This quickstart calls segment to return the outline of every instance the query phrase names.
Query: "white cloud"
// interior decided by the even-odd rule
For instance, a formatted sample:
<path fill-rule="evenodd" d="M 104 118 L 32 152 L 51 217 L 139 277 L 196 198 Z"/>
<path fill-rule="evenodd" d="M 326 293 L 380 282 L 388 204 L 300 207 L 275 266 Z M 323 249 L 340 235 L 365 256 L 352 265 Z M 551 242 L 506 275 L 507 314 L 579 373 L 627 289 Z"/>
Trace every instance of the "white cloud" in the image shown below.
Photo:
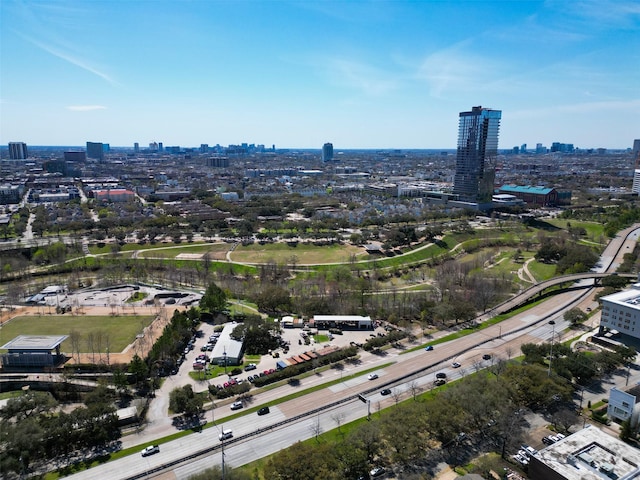
<path fill-rule="evenodd" d="M 108 108 L 106 106 L 98 105 L 74 105 L 72 106 L 67 106 L 66 109 L 72 111 L 77 111 L 82 112 L 87 111 L 104 110 Z"/>
<path fill-rule="evenodd" d="M 417 77 L 427 82 L 430 88 L 430 93 L 433 97 L 440 98 L 452 93 L 458 94 L 476 91 L 480 85 L 485 91 L 488 85 L 496 78 L 501 78 L 497 73 L 500 69 L 496 62 L 487 58 L 459 51 L 458 46 L 433 53 L 422 60 L 417 70 Z"/>
<path fill-rule="evenodd" d="M 338 85 L 353 88 L 360 90 L 367 95 L 376 96 L 384 94 L 397 88 L 397 80 L 386 72 L 366 64 L 355 61 L 339 58 L 334 58 L 321 63 L 323 65 L 327 67 L 330 78 L 332 82 Z"/>
<path fill-rule="evenodd" d="M 66 61 L 99 77 L 113 85 L 120 85 L 108 75 L 94 67 L 84 60 L 73 56 L 67 52 L 53 46 L 47 45 L 30 37 L 18 32 L 15 32 L 29 42 L 52 55 Z"/>

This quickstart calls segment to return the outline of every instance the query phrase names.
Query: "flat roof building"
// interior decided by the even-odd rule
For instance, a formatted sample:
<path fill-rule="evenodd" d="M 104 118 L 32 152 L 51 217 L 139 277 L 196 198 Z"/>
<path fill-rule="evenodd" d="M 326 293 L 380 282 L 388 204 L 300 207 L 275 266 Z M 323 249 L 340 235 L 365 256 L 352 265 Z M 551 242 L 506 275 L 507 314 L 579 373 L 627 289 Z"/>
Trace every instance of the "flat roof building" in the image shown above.
<path fill-rule="evenodd" d="M 314 315 L 309 324 L 314 328 L 319 329 L 326 329 L 333 328 L 358 330 L 371 329 L 373 328 L 373 322 L 369 316 L 349 315 Z"/>
<path fill-rule="evenodd" d="M 622 334 L 630 336 L 636 339 L 640 339 L 640 284 L 634 284 L 631 288 L 626 290 L 602 297 L 601 296 L 602 308 L 599 334 L 603 334 L 607 330 L 614 330 Z"/>
<path fill-rule="evenodd" d="M 243 342 L 232 339 L 231 334 L 234 329 L 238 324 L 234 322 L 225 325 L 211 353 L 210 361 L 214 364 L 223 365 L 234 366 L 240 365 L 242 361 L 244 346 Z"/>
<path fill-rule="evenodd" d="M 539 451 L 530 457 L 528 474 L 531 480 L 603 480 L 610 479 L 627 480 L 640 479 L 640 450 L 594 427 L 590 426 L 579 431 Z"/>
<path fill-rule="evenodd" d="M 9 342 L 1 346 L 0 349 L 5 349 L 9 351 L 0 357 L 4 371 L 39 371 L 45 368 L 49 368 L 58 366 L 66 360 L 65 356 L 61 354 L 60 346 L 68 337 L 68 335 L 20 335 Z"/>

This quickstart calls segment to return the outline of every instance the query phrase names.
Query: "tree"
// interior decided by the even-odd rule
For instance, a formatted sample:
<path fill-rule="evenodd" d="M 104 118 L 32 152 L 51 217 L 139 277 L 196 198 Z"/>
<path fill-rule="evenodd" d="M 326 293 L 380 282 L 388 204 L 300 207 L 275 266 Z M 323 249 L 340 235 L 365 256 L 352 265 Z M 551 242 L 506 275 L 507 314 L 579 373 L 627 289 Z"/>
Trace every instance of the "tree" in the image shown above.
<path fill-rule="evenodd" d="M 227 306 L 227 298 L 225 293 L 222 289 L 212 282 L 207 288 L 200 302 L 200 307 L 205 310 L 211 313 L 219 313 L 224 311 Z"/>
<path fill-rule="evenodd" d="M 58 406 L 58 402 L 47 392 L 32 391 L 15 398 L 10 398 L 4 408 L 0 409 L 0 416 L 6 420 L 14 418 L 19 421 L 32 417 L 36 417 L 41 414 L 49 412 Z"/>
<path fill-rule="evenodd" d="M 268 313 L 277 315 L 278 313 L 291 310 L 291 297 L 288 290 L 278 285 L 269 283 L 263 286 L 263 288 L 256 298 L 256 303 L 259 309 Z"/>
<path fill-rule="evenodd" d="M 134 375 L 134 382 L 138 385 L 146 379 L 148 375 L 149 371 L 147 364 L 143 361 L 141 357 L 136 354 L 132 359 L 129 365 L 128 369 L 130 374 Z"/>
<path fill-rule="evenodd" d="M 329 444 L 310 444 L 298 442 L 291 447 L 280 451 L 274 455 L 267 461 L 264 471 L 264 478 L 284 480 L 343 480 L 344 476 L 341 470 L 341 466 L 336 455 L 336 448 Z"/>
<path fill-rule="evenodd" d="M 566 311 L 563 316 L 564 320 L 570 322 L 573 326 L 583 322 L 588 318 L 587 314 L 579 308 L 575 307 Z"/>
<path fill-rule="evenodd" d="M 556 431 L 561 430 L 568 432 L 570 428 L 578 422 L 579 418 L 575 408 L 561 407 L 551 414 L 551 421 Z"/>
<path fill-rule="evenodd" d="M 254 478 L 250 473 L 240 469 L 234 469 L 226 465 L 225 469 L 223 477 L 222 466 L 217 465 L 194 475 L 189 476 L 187 480 L 251 480 Z"/>
<path fill-rule="evenodd" d="M 620 439 L 626 442 L 634 438 L 638 434 L 637 429 L 632 428 L 630 419 L 625 419 L 621 424 L 619 436 Z"/>
<path fill-rule="evenodd" d="M 169 407 L 174 413 L 184 413 L 185 416 L 195 416 L 202 412 L 203 401 L 202 397 L 195 394 L 190 383 L 180 388 L 175 388 L 170 392 Z"/>
<path fill-rule="evenodd" d="M 69 334 L 69 340 L 71 345 L 72 353 L 72 357 L 75 353 L 77 363 L 80 363 L 80 356 L 81 334 L 76 329 L 72 329 Z"/>

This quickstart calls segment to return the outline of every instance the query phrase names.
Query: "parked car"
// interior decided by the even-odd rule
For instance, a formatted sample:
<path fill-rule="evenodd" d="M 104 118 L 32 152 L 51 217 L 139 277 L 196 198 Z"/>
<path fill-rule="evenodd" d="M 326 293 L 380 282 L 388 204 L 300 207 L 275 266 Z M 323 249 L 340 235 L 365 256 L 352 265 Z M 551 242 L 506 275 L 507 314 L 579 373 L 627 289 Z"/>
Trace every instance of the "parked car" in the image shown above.
<path fill-rule="evenodd" d="M 233 402 L 230 408 L 232 409 L 230 410 L 236 410 L 241 409 L 243 408 L 243 404 L 242 401 L 235 401 L 237 402 Z"/>
<path fill-rule="evenodd" d="M 255 363 L 251 363 L 247 365 L 244 368 L 245 371 L 249 371 L 254 370 L 258 367 L 257 366 Z"/>
<path fill-rule="evenodd" d="M 268 406 L 264 406 L 266 407 L 261 407 L 257 412 L 258 415 L 260 416 L 265 415 L 271 412 Z"/>
<path fill-rule="evenodd" d="M 159 450 L 159 445 L 151 445 L 153 446 L 148 446 L 144 448 L 141 452 L 141 455 L 144 457 L 155 454 L 155 453 L 159 453 L 160 449 Z"/>
<path fill-rule="evenodd" d="M 378 477 L 379 476 L 385 473 L 385 469 L 383 467 L 377 466 L 379 467 L 374 467 L 369 473 L 372 478 Z"/>
<path fill-rule="evenodd" d="M 529 462 L 525 455 L 523 456 L 519 454 L 515 454 L 517 455 L 513 455 L 513 458 L 519 463 L 523 465 L 527 465 Z"/>
<path fill-rule="evenodd" d="M 368 380 L 374 380 L 378 378 L 378 375 L 374 373 L 372 373 L 368 375 Z"/>
<path fill-rule="evenodd" d="M 384 389 L 380 391 L 381 395 L 386 396 L 391 394 L 392 393 L 390 389 L 386 388 L 388 389 Z"/>

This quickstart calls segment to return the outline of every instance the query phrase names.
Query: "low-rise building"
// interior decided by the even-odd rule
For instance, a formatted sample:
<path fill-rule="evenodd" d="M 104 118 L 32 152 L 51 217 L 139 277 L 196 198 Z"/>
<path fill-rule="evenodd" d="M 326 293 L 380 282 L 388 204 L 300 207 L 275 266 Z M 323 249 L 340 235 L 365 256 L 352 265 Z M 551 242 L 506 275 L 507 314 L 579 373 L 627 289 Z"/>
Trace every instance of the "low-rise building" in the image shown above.
<path fill-rule="evenodd" d="M 7 372 L 12 371 L 42 371 L 49 368 L 54 368 L 61 365 L 66 361 L 66 357 L 60 352 L 60 345 L 69 337 L 66 335 L 20 335 L 0 347 L 9 351 L 0 357 L 2 364 L 3 371 Z"/>
<path fill-rule="evenodd" d="M 640 421 L 640 384 L 622 391 L 615 386 L 610 390 L 607 408 L 607 418 L 614 420 L 622 421 L 629 420 L 632 428 L 636 427 Z"/>
<path fill-rule="evenodd" d="M 244 345 L 242 341 L 238 341 L 231 338 L 231 333 L 237 325 L 237 323 L 233 322 L 231 323 L 227 323 L 220 334 L 210 357 L 211 363 L 221 365 L 236 366 L 241 364 L 244 350 Z"/>
<path fill-rule="evenodd" d="M 314 316 L 309 323 L 312 328 L 321 329 L 337 328 L 341 329 L 360 330 L 373 329 L 373 322 L 369 316 L 349 315 L 314 315 Z"/>
<path fill-rule="evenodd" d="M 614 330 L 622 334 L 630 336 L 636 339 L 640 339 L 640 284 L 634 284 L 631 288 L 626 290 L 602 297 L 601 296 L 602 309 L 600 323 L 600 330 L 599 334 L 604 334 L 607 330 L 612 331 Z"/>
<path fill-rule="evenodd" d="M 593 426 L 589 426 L 539 451 L 530 457 L 528 474 L 531 480 L 601 480 L 610 479 L 627 480 L 640 479 L 640 450 L 631 446 Z"/>

